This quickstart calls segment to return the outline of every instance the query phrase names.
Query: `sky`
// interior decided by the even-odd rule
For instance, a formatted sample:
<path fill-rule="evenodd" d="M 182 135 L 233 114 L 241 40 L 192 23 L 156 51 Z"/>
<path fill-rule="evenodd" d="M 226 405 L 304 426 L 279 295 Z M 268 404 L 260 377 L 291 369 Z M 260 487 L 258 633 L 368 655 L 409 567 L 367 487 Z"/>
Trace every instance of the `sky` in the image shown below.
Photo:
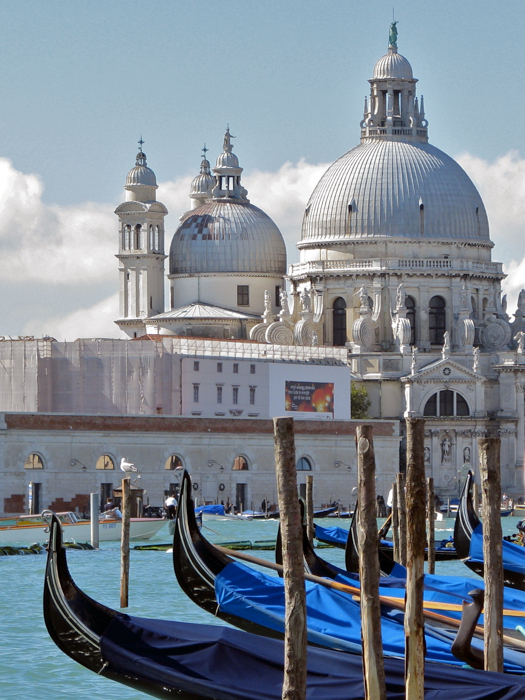
<path fill-rule="evenodd" d="M 125 176 L 134 164 L 139 137 L 159 183 L 158 199 L 167 205 L 166 238 L 169 242 L 180 217 L 189 207 L 189 184 L 198 171 L 204 142 L 212 165 L 221 150 L 225 125 L 230 126 L 250 200 L 274 219 L 286 239 L 289 262 L 296 262 L 303 210 L 311 192 L 328 165 L 359 142 L 359 125 L 375 62 L 387 52 L 389 24 L 396 13 L 399 52 L 409 59 L 424 99 L 431 143 L 458 160 L 476 184 L 486 204 L 494 244 L 493 259 L 504 263 L 508 277 L 504 284 L 512 313 L 518 292 L 525 284 L 525 144 L 522 52 L 525 5 L 522 0 L 495 1 L 471 0 L 441 0 L 437 3 L 375 1 L 374 5 L 352 0 L 230 0 L 226 4 L 203 0 L 73 0 L 0 0 L 0 134 L 0 336 L 50 335 L 60 340 L 81 337 L 120 337 L 114 320 L 118 315 L 117 206 L 124 198 Z"/>

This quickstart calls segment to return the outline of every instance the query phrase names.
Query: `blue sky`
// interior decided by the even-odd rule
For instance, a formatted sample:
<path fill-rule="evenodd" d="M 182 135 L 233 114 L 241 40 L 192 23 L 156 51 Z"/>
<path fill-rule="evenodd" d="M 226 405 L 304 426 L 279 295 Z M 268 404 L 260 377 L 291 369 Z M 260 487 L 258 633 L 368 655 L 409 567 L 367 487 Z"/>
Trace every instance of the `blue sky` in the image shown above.
<path fill-rule="evenodd" d="M 117 290 L 116 223 L 112 210 L 123 198 L 122 183 L 134 162 L 139 136 L 160 184 L 159 196 L 169 207 L 168 240 L 185 208 L 188 179 L 198 171 L 201 147 L 206 141 L 212 162 L 221 149 L 224 127 L 229 123 L 252 202 L 266 209 L 286 235 L 291 260 L 298 258 L 292 243 L 301 234 L 299 213 L 323 168 L 358 143 L 364 98 L 375 62 L 387 49 L 393 2 L 282 0 L 216 2 L 108 0 L 3 0 L 0 4 L 1 158 L 11 161 L 0 168 L 0 273 L 0 335 L 29 334 L 79 332 L 70 314 L 92 319 L 91 334 L 102 334 L 109 326 L 95 324 L 98 311 Z M 522 121 L 525 110 L 522 51 L 525 3 L 515 0 L 504 3 L 463 0 L 424 3 L 407 0 L 395 4 L 399 51 L 410 60 L 425 104 L 431 142 L 461 162 L 475 181 L 486 201 L 496 247 L 493 258 L 515 266 L 515 276 L 521 276 L 522 249 L 525 143 Z M 284 178 L 292 190 L 278 206 L 264 192 Z"/>

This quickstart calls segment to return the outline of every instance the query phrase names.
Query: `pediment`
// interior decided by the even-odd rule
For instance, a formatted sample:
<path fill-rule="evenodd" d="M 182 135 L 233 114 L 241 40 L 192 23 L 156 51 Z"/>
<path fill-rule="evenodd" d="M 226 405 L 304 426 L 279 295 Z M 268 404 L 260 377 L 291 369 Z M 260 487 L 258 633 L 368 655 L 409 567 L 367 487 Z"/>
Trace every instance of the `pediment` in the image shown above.
<path fill-rule="evenodd" d="M 421 381 L 441 383 L 445 382 L 484 382 L 486 377 L 472 370 L 449 358 L 432 362 L 418 369 L 415 373 L 401 377 L 401 382 L 406 382 L 417 383 Z"/>

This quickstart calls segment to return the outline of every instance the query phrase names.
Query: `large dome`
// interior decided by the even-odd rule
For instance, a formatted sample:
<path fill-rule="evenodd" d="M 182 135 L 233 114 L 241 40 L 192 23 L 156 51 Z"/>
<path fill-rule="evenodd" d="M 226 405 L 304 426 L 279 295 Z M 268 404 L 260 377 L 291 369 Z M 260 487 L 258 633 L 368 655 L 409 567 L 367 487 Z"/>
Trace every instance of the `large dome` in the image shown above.
<path fill-rule="evenodd" d="M 170 250 L 170 274 L 229 273 L 255 273 L 283 275 L 286 271 L 286 247 L 281 233 L 273 221 L 260 209 L 250 203 L 225 198 L 210 201 L 187 213 L 173 237 Z"/>
<path fill-rule="evenodd" d="M 453 159 L 428 143 L 378 139 L 365 142 L 345 154 L 326 171 L 311 196 L 304 215 L 300 245 L 360 239 L 395 238 L 457 239 L 489 243 L 489 227 L 484 205 L 474 185 L 466 173 Z"/>

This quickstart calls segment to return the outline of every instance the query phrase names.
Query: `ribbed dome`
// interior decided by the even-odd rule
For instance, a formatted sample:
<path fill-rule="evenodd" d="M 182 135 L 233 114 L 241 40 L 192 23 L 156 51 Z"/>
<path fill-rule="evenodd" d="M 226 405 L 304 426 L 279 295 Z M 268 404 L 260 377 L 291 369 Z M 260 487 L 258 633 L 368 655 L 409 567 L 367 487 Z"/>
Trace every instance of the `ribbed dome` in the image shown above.
<path fill-rule="evenodd" d="M 489 227 L 484 205 L 473 183 L 465 172 L 453 159 L 428 143 L 374 140 L 361 144 L 344 155 L 329 168 L 316 187 L 306 208 L 302 229 L 302 242 L 325 242 L 386 237 L 401 238 L 458 239 L 489 241 Z"/>
<path fill-rule="evenodd" d="M 404 57 L 397 53 L 397 49 L 393 47 L 389 47 L 388 53 L 378 60 L 374 68 L 373 79 L 406 79 L 413 80 L 413 75 L 412 68 L 408 60 Z"/>
<path fill-rule="evenodd" d="M 217 158 L 216 164 L 216 168 L 228 167 L 229 168 L 239 168 L 239 161 L 237 157 L 234 153 L 230 151 L 221 153 Z"/>
<path fill-rule="evenodd" d="M 201 163 L 201 169 L 199 174 L 192 181 L 190 189 L 190 195 L 201 194 L 207 194 L 215 184 L 215 178 L 210 173 L 210 164 L 207 159 L 203 159 Z"/>
<path fill-rule="evenodd" d="M 136 159 L 136 166 L 130 170 L 126 178 L 126 186 L 133 186 L 142 185 L 149 186 L 157 186 L 155 173 L 146 165 L 146 154 L 139 152 Z"/>
<path fill-rule="evenodd" d="M 188 213 L 175 233 L 170 247 L 170 274 L 201 273 L 240 273 L 286 274 L 286 250 L 283 238 L 275 223 L 261 210 L 248 202 L 237 202 L 227 198 L 208 202 Z"/>

